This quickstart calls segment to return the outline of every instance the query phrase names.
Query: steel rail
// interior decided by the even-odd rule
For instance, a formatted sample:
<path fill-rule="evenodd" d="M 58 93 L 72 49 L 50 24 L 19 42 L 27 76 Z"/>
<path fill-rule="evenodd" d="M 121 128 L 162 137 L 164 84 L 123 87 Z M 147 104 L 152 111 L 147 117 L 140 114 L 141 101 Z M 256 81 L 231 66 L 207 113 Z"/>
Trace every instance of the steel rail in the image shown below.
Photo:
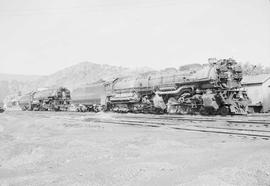
<path fill-rule="evenodd" d="M 122 116 L 125 118 L 134 118 L 139 119 L 137 118 L 144 119 L 153 119 L 158 120 L 156 119 L 173 120 L 192 121 L 190 122 L 194 121 L 209 122 L 215 122 L 222 121 L 230 123 L 235 123 L 252 124 L 257 124 L 266 125 L 270 125 L 270 119 L 268 120 L 262 119 L 264 120 L 240 120 L 225 118 L 213 118 L 195 117 L 177 117 L 173 116 L 173 117 L 153 116 L 155 117 L 142 116 L 136 117 L 138 116 L 132 116 L 128 115 L 130 116 Z"/>
<path fill-rule="evenodd" d="M 205 128 L 200 126 L 184 126 L 186 127 L 180 126 L 171 126 L 167 124 L 161 123 L 155 123 L 139 121 L 134 121 L 114 120 L 107 120 L 97 119 L 92 121 L 95 121 L 93 122 L 107 123 L 111 124 L 128 125 L 136 126 L 151 127 L 160 127 L 165 126 L 168 128 L 186 131 L 201 132 L 214 133 L 232 135 L 245 136 L 254 137 L 258 137 L 269 140 L 268 139 L 270 138 L 270 135 L 262 134 L 238 132 L 231 132 L 233 131 L 229 128 L 215 128 L 207 127 L 207 129 L 205 129 L 206 127 Z M 266 131 L 256 130 L 248 130 L 246 131 L 253 132 L 264 132 Z M 243 131 L 244 130 L 240 129 L 239 130 L 234 128 L 233 130 L 239 131 Z M 194 127 L 198 127 L 199 128 L 194 128 Z"/>

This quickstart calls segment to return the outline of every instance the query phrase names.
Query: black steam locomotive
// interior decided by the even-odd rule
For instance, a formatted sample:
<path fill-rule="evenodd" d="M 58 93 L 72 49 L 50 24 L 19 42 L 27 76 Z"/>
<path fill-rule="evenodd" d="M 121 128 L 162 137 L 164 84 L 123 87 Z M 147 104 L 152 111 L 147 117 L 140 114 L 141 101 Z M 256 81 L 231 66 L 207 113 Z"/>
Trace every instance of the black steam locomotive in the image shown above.
<path fill-rule="evenodd" d="M 55 111 L 66 110 L 69 108 L 71 96 L 70 97 L 70 92 L 67 88 L 61 87 L 57 88 L 48 88 L 32 92 L 29 93 L 22 96 L 21 97 L 18 102 L 19 102 L 19 105 L 22 110 L 27 110 L 32 111 L 30 110 L 39 111 L 44 111 L 51 110 Z"/>
<path fill-rule="evenodd" d="M 164 73 L 160 72 L 143 74 L 136 76 L 117 78 L 110 82 L 99 82 L 76 89 L 72 93 L 72 102 L 78 111 L 98 111 L 103 110 L 119 112 L 152 113 L 188 114 L 204 114 L 211 115 L 218 114 L 222 115 L 233 114 L 247 114 L 249 99 L 245 91 L 241 88 L 242 70 L 235 60 L 231 59 L 224 59 L 218 60 L 214 59 L 210 59 L 209 64 L 205 65 L 200 69 L 196 71 L 195 70 L 169 73 Z"/>

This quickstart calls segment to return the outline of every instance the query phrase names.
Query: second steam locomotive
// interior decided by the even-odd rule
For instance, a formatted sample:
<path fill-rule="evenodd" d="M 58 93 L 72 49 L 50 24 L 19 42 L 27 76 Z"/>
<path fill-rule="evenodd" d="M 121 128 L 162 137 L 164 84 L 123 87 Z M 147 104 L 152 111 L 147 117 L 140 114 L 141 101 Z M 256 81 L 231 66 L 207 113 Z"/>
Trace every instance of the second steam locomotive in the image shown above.
<path fill-rule="evenodd" d="M 117 78 L 109 82 L 102 81 L 76 89 L 72 93 L 72 102 L 78 111 L 98 111 L 102 110 L 118 112 L 153 113 L 188 114 L 196 114 L 213 115 L 218 114 L 222 115 L 235 114 L 247 114 L 249 99 L 245 91 L 241 88 L 242 72 L 241 66 L 233 59 L 220 59 L 222 60 L 211 59 L 207 65 L 196 71 L 186 71 L 170 73 L 170 74 L 160 72 L 143 74 L 136 76 Z"/>
<path fill-rule="evenodd" d="M 30 110 L 37 111 L 53 111 L 68 110 L 68 109 L 70 105 L 70 101 L 71 97 L 70 96 L 70 92 L 67 88 L 61 87 L 57 88 L 48 88 L 31 92 L 22 96 L 19 100 L 19 105 L 22 110 L 27 110 L 32 111 Z"/>

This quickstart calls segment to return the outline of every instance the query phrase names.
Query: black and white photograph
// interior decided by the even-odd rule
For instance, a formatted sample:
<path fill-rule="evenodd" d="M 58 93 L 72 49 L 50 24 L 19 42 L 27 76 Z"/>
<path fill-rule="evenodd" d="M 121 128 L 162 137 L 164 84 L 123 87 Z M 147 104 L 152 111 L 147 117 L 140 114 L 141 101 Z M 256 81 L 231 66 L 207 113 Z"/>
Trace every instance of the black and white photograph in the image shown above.
<path fill-rule="evenodd" d="M 270 0 L 64 0 L 0 0 L 0 186 L 270 186 Z"/>

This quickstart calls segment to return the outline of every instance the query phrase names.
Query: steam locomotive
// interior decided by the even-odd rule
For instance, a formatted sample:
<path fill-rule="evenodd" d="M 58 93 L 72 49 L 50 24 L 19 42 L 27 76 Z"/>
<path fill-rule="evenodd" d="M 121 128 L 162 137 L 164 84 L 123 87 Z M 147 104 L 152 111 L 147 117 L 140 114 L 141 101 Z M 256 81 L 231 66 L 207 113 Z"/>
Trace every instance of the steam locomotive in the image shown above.
<path fill-rule="evenodd" d="M 245 91 L 241 88 L 242 72 L 241 67 L 233 58 L 217 60 L 213 58 L 209 60 L 209 64 L 205 65 L 200 69 L 196 71 L 192 70 L 191 71 L 175 72 L 169 74 L 160 72 L 152 73 L 147 73 L 136 76 L 117 78 L 109 82 L 102 81 L 76 89 L 72 93 L 72 102 L 76 107 L 78 111 L 95 111 L 104 110 L 118 112 L 153 113 L 188 114 L 196 114 L 213 115 L 218 114 L 222 115 L 235 114 L 247 114 L 249 99 Z"/>
<path fill-rule="evenodd" d="M 18 102 L 21 109 L 24 110 L 45 111 L 49 110 L 58 111 L 63 110 L 67 110 L 70 104 L 70 98 L 71 100 L 70 92 L 67 88 L 61 87 L 57 88 L 48 88 L 32 92 L 29 93 L 22 96 L 21 97 Z"/>

